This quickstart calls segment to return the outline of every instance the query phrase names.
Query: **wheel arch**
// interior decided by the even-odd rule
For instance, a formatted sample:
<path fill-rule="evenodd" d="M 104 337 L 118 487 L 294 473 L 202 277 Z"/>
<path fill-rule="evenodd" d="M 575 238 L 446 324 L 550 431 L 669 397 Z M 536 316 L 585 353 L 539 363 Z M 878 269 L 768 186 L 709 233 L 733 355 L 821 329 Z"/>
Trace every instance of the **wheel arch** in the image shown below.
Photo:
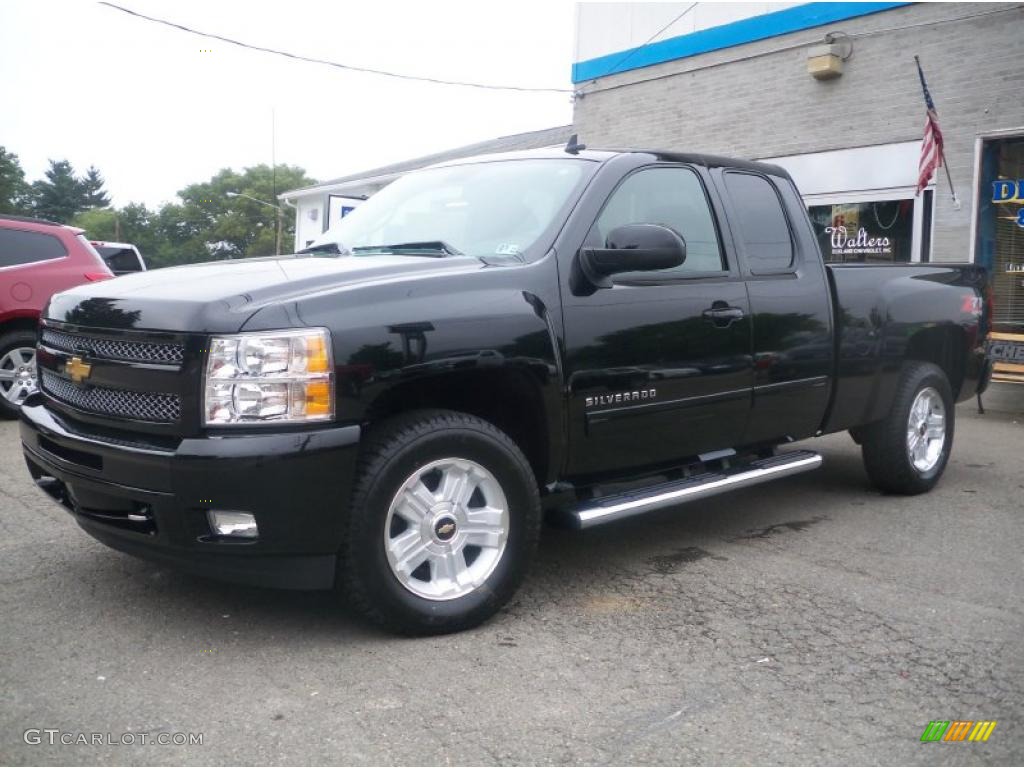
<path fill-rule="evenodd" d="M 965 378 L 966 342 L 963 328 L 948 325 L 921 329 L 910 338 L 906 350 L 905 361 L 916 361 L 933 363 L 943 371 L 948 379 L 955 403 Z"/>
<path fill-rule="evenodd" d="M 9 315 L 2 321 L 0 321 L 0 336 L 15 331 L 27 331 L 36 332 L 39 324 L 39 316 L 35 314 L 29 315 L 19 315 Z"/>
<path fill-rule="evenodd" d="M 556 404 L 549 402 L 548 390 L 532 371 L 504 367 L 491 370 L 472 369 L 416 378 L 395 384 L 370 403 L 365 420 L 370 424 L 410 411 L 437 408 L 464 413 L 480 418 L 501 430 L 515 442 L 529 462 L 539 487 L 552 481 L 559 468 L 562 456 L 559 415 Z"/>

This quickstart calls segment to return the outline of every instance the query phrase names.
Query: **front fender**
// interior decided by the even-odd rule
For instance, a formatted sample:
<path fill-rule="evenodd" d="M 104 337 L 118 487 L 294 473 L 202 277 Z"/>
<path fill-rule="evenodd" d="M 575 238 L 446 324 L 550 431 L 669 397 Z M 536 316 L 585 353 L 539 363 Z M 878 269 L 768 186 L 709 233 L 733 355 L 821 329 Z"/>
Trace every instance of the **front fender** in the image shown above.
<path fill-rule="evenodd" d="M 245 325 L 247 330 L 299 325 L 327 327 L 331 331 L 336 375 L 336 407 L 339 421 L 366 424 L 380 413 L 422 404 L 473 411 L 468 401 L 477 409 L 513 407 L 507 398 L 530 399 L 529 414 L 539 423 L 548 459 L 544 463 L 553 470 L 561 465 L 564 456 L 563 389 L 560 349 L 561 326 L 554 258 L 539 262 L 404 280 L 323 293 L 262 309 Z"/>

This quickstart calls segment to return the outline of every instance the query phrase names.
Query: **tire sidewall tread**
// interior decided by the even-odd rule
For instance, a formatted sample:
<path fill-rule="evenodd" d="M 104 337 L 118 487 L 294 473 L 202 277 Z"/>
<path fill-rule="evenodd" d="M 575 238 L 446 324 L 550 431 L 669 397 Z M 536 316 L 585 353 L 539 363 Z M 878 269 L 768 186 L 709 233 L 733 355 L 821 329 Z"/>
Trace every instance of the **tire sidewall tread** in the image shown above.
<path fill-rule="evenodd" d="M 541 519 L 539 494 L 531 467 L 517 445 L 499 429 L 482 419 L 455 411 L 421 410 L 399 415 L 370 428 L 361 454 L 345 536 L 339 559 L 339 580 L 353 604 L 371 619 L 403 634 L 437 634 L 462 630 L 481 623 L 500 609 L 518 588 L 536 549 Z M 500 562 L 484 584 L 465 597 L 441 601 L 429 600 L 415 595 L 400 584 L 391 571 L 383 544 L 383 526 L 397 487 L 419 467 L 446 456 L 459 456 L 483 463 L 499 482 L 508 501 L 511 518 L 508 540 Z"/>
<path fill-rule="evenodd" d="M 890 412 L 886 418 L 862 430 L 862 455 L 866 471 L 873 484 L 884 492 L 903 495 L 912 495 L 930 491 L 942 476 L 952 450 L 955 422 L 955 403 L 949 381 L 942 369 L 932 363 L 915 361 L 904 365 Z M 945 443 L 938 461 L 929 471 L 922 473 L 914 467 L 907 453 L 906 432 L 910 409 L 918 393 L 930 385 L 939 393 L 945 407 Z"/>

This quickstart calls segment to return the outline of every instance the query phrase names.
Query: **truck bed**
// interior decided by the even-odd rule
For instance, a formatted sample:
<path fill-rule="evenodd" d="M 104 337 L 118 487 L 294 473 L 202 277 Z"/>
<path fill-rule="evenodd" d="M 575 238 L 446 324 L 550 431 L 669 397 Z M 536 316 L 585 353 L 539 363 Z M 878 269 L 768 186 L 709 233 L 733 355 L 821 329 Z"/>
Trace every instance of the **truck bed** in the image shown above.
<path fill-rule="evenodd" d="M 973 397 L 984 370 L 984 341 L 987 319 L 981 309 L 988 275 L 982 267 L 964 263 L 939 264 L 826 264 L 835 317 L 836 370 L 831 403 L 822 431 L 831 432 L 870 423 L 886 415 L 903 360 L 914 353 L 943 352 L 952 371 L 951 382 L 957 402 Z M 932 348 L 910 349 L 911 345 Z M 936 322 L 935 318 L 949 318 Z"/>

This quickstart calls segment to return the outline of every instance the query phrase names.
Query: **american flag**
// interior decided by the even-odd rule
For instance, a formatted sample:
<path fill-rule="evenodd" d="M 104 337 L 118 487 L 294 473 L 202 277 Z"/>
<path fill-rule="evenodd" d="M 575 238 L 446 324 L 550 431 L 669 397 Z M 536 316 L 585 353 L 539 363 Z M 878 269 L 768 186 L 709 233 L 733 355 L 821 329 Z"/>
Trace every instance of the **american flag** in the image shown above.
<path fill-rule="evenodd" d="M 925 189 L 935 173 L 942 166 L 943 156 L 943 138 L 939 125 L 936 109 L 927 85 L 919 60 L 915 58 L 926 105 L 926 121 L 919 162 L 919 171 L 916 195 Z"/>

